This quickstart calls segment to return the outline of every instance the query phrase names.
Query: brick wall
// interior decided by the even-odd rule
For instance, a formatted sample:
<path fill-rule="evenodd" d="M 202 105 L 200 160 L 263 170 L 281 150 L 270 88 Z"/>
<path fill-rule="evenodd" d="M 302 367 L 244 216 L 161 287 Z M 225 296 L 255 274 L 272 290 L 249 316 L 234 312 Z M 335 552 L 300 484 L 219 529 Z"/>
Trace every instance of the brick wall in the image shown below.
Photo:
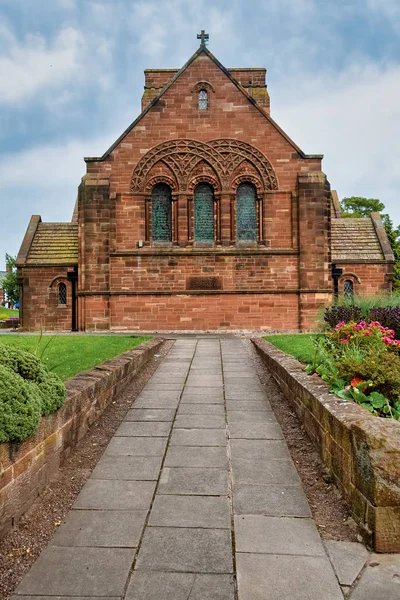
<path fill-rule="evenodd" d="M 0 537 L 6 533 L 12 526 L 16 525 L 23 514 L 30 508 L 37 497 L 55 475 L 65 459 L 109 404 L 133 379 L 141 368 L 159 350 L 162 340 L 152 340 L 97 367 L 74 377 L 66 382 L 67 398 L 64 406 L 54 413 L 42 418 L 38 429 L 34 435 L 20 444 L 0 443 Z"/>
<path fill-rule="evenodd" d="M 48 330 L 71 331 L 72 321 L 72 297 L 71 284 L 67 279 L 68 271 L 74 268 L 51 266 L 30 266 L 19 269 L 18 275 L 23 283 L 23 292 L 20 310 L 21 326 L 27 330 Z M 67 304 L 63 305 L 58 303 L 58 285 L 62 281 L 67 287 Z"/>
<path fill-rule="evenodd" d="M 367 543 L 378 552 L 400 552 L 400 489 L 398 484 L 400 480 L 400 423 L 394 420 L 375 417 L 356 403 L 345 401 L 330 393 L 328 385 L 320 379 L 305 374 L 301 363 L 285 354 L 266 341 L 252 340 L 257 350 L 293 407 L 304 426 L 307 433 L 319 451 L 331 475 L 349 503 L 354 518 L 360 527 Z"/>

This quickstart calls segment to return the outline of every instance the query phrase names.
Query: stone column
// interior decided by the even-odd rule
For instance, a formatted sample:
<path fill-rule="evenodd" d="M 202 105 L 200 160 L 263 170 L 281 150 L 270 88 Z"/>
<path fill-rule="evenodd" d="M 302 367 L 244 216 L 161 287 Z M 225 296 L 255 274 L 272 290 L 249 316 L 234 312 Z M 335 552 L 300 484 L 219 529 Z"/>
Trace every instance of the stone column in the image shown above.
<path fill-rule="evenodd" d="M 323 171 L 298 174 L 298 207 L 299 241 L 299 322 L 301 330 L 313 329 L 315 325 L 315 318 L 317 310 L 329 300 L 332 286 L 329 273 L 330 257 L 330 186 Z"/>

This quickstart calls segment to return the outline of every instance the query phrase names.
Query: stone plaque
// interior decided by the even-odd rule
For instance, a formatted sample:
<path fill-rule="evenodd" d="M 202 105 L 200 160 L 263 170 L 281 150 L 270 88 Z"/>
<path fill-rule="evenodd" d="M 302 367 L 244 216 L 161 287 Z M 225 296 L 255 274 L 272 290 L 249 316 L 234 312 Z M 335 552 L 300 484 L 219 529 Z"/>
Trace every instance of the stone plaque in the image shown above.
<path fill-rule="evenodd" d="M 214 198 L 212 185 L 206 184 L 200 184 L 195 188 L 194 201 L 194 240 L 200 242 L 214 242 Z"/>
<path fill-rule="evenodd" d="M 243 183 L 238 186 L 236 198 L 236 210 L 237 232 L 237 241 L 256 241 L 257 237 L 256 198 L 256 190 L 252 183 Z"/>
<path fill-rule="evenodd" d="M 211 276 L 207 277 L 203 277 L 199 276 L 199 277 L 194 276 L 187 279 L 187 286 L 186 286 L 188 290 L 218 290 L 222 289 L 222 285 L 220 277 Z"/>
<path fill-rule="evenodd" d="M 161 183 L 153 187 L 152 196 L 152 241 L 157 242 L 172 242 L 171 198 L 171 191 L 168 185 Z"/>

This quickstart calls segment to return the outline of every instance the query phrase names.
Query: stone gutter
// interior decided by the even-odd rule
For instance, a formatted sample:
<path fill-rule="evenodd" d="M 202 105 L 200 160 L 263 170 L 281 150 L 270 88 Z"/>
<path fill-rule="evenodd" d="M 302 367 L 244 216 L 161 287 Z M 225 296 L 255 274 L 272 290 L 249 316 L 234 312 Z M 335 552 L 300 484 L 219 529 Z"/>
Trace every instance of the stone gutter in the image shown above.
<path fill-rule="evenodd" d="M 360 527 L 367 544 L 373 547 L 376 552 L 400 552 L 400 422 L 373 416 L 365 409 L 351 401 L 343 400 L 329 392 L 328 385 L 316 376 L 307 375 L 302 364 L 264 340 L 252 339 L 254 346 L 296 412 L 309 436 L 318 449 L 325 464 L 350 506 L 353 517 Z"/>
<path fill-rule="evenodd" d="M 65 459 L 73 450 L 79 441 L 107 407 L 137 375 L 139 371 L 153 356 L 164 342 L 160 339 L 154 339 L 103 363 L 90 370 L 79 374 L 66 381 L 67 397 L 64 405 L 57 411 L 41 418 L 39 426 L 34 435 L 20 443 L 0 443 L 0 538 L 16 524 L 55 475 Z"/>

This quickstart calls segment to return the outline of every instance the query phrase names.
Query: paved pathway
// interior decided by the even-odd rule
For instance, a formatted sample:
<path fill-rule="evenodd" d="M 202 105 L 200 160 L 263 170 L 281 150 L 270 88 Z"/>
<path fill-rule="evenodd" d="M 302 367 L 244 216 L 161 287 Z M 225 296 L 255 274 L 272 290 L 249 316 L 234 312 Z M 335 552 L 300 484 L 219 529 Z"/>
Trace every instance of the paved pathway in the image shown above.
<path fill-rule="evenodd" d="M 65 522 L 19 586 L 15 598 L 98 598 L 142 600 L 343 600 L 342 592 L 314 523 L 296 471 L 262 386 L 241 340 L 178 340 L 133 405 L 77 499 Z"/>

